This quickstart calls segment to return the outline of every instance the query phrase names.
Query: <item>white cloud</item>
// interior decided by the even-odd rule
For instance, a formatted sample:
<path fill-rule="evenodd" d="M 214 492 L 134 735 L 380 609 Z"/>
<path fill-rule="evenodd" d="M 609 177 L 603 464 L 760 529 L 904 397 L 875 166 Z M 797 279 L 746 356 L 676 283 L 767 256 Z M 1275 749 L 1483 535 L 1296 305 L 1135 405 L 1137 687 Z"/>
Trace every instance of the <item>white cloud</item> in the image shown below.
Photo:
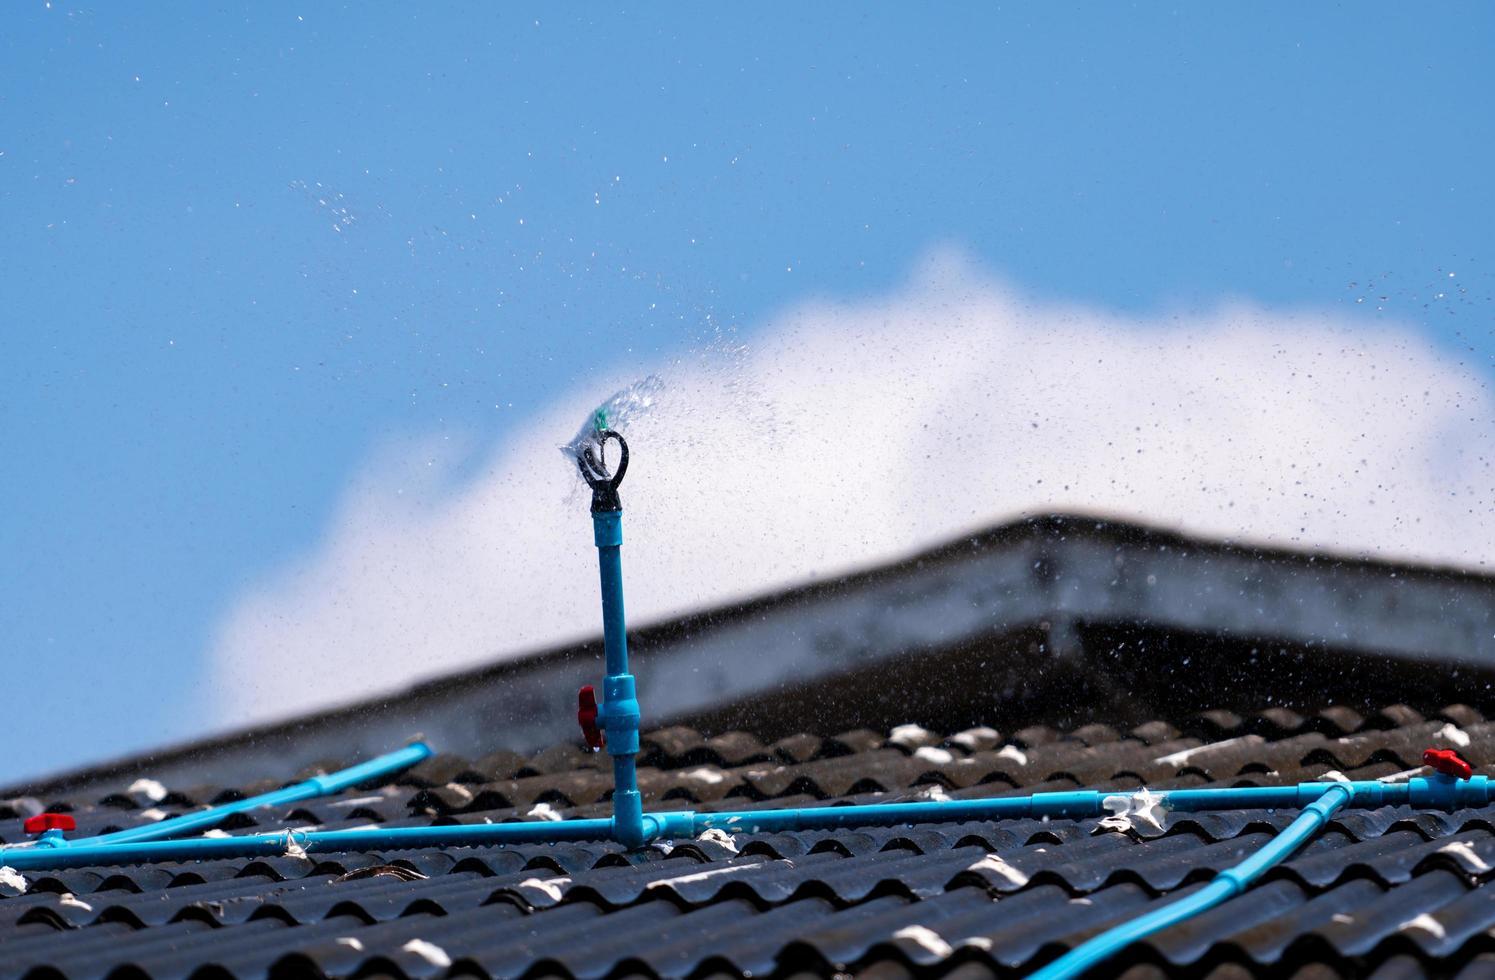
<path fill-rule="evenodd" d="M 902 293 L 859 305 L 809 304 L 761 330 L 746 353 L 657 367 L 669 386 L 661 411 L 629 433 L 635 456 L 624 487 L 626 589 L 633 623 L 886 559 L 960 532 L 1027 513 L 1080 509 L 1130 515 L 1207 534 L 1480 566 L 1495 552 L 1491 452 L 1495 405 L 1485 382 L 1409 331 L 1369 330 L 1321 313 L 1269 311 L 1238 304 L 1204 316 L 1139 321 L 1076 307 L 1025 301 L 947 254 L 932 259 Z M 261 719 L 403 686 L 409 680 L 601 631 L 586 499 L 555 448 L 598 400 L 631 379 L 618 376 L 556 401 L 467 480 L 447 488 L 449 463 L 438 445 L 408 444 L 383 452 L 350 487 L 321 543 L 240 599 L 221 625 L 213 654 L 225 719 Z"/>

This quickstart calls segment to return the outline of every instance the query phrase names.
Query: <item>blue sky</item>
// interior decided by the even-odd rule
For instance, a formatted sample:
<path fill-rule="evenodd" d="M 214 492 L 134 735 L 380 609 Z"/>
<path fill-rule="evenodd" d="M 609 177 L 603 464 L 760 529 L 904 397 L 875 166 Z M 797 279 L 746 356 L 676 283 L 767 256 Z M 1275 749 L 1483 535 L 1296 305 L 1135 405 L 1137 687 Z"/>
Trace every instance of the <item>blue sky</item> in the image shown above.
<path fill-rule="evenodd" d="M 11 458 L 0 493 L 0 621 L 12 721 L 52 733 L 0 764 L 6 778 L 183 738 L 241 721 L 207 696 L 214 630 L 245 589 L 317 546 L 350 480 L 391 441 L 449 433 L 474 465 L 561 393 L 698 348 L 723 326 L 747 342 L 776 313 L 816 297 L 850 302 L 896 289 L 931 248 L 953 245 L 1028 296 L 1165 320 L 1224 302 L 1327 311 L 1368 328 L 1392 319 L 1488 379 L 1495 371 L 1489 251 L 1495 151 L 1489 107 L 1495 16 L 1487 5 L 1137 8 L 1037 4 L 999 9 L 760 5 L 728 17 L 670 5 L 637 10 L 252 4 L 165 9 L 79 8 L 61 0 L 12 11 L 0 42 L 0 435 Z"/>

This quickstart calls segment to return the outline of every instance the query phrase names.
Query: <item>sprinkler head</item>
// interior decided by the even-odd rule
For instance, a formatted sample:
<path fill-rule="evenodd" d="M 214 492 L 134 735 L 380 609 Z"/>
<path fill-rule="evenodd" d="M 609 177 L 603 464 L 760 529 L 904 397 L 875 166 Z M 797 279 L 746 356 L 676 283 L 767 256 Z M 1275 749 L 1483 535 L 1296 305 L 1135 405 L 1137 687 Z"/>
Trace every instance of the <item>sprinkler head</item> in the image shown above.
<path fill-rule="evenodd" d="M 617 490 L 627 470 L 629 459 L 629 449 L 621 434 L 614 430 L 599 429 L 597 436 L 597 452 L 594 456 L 592 445 L 586 446 L 578 457 L 578 464 L 582 477 L 594 492 L 590 510 L 594 513 L 622 510 Z M 603 449 L 608 439 L 616 439 L 621 449 L 621 456 L 615 473 L 609 473 L 606 467 Z"/>

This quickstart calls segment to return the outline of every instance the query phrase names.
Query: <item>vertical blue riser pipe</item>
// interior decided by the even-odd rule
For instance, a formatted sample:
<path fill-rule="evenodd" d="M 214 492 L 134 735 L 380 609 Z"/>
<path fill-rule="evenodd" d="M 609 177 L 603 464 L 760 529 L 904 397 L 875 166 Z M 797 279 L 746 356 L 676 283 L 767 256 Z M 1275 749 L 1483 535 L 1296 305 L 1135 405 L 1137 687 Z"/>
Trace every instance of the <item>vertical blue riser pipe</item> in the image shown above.
<path fill-rule="evenodd" d="M 607 750 L 613 759 L 614 779 L 614 828 L 617 840 L 630 847 L 640 847 L 645 841 L 641 796 L 637 788 L 636 757 L 639 750 L 640 714 L 634 677 L 629 671 L 621 569 L 621 510 L 593 511 L 594 539 L 598 552 L 604 626 L 605 663 L 604 698 L 599 720 L 606 734 Z"/>

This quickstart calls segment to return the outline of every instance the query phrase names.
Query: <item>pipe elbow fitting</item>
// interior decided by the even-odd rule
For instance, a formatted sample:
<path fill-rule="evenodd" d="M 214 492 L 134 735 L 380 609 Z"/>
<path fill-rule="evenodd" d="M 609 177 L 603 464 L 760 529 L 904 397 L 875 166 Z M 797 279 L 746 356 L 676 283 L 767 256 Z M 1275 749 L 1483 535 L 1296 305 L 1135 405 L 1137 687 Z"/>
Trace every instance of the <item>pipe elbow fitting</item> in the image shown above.
<path fill-rule="evenodd" d="M 642 813 L 641 796 L 637 790 L 614 790 L 614 815 L 612 819 L 613 838 L 630 850 L 640 848 L 650 839 L 646 833 L 646 819 Z"/>
<path fill-rule="evenodd" d="M 662 839 L 676 839 L 695 836 L 694 831 L 695 815 L 694 811 L 665 811 L 667 812 L 647 813 L 643 815 L 643 831 L 647 841 Z"/>

